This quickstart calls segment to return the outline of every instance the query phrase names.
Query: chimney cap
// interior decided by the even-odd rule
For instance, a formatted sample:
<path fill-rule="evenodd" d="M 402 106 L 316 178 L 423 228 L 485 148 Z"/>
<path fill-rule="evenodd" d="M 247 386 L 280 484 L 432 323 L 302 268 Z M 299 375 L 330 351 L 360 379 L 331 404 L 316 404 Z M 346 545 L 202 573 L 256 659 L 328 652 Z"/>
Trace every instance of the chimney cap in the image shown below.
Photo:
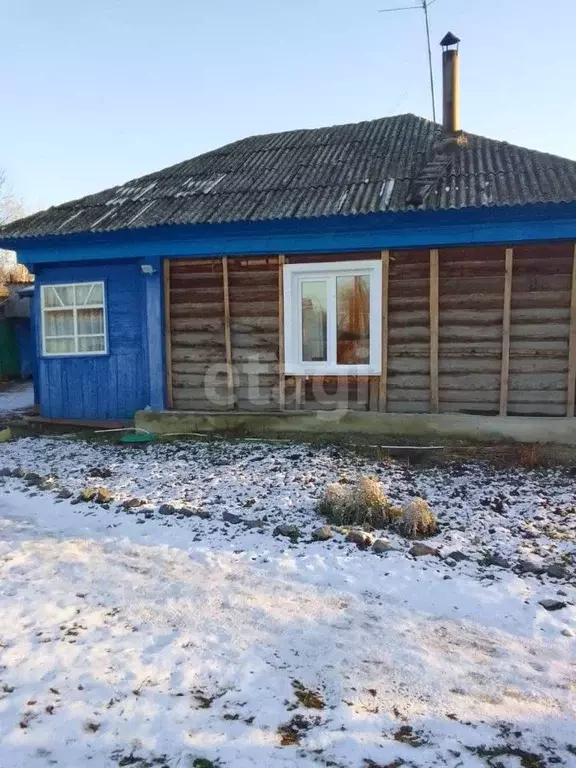
<path fill-rule="evenodd" d="M 446 48 L 460 44 L 460 39 L 451 32 L 449 31 L 444 37 L 439 44 L 443 47 Z"/>

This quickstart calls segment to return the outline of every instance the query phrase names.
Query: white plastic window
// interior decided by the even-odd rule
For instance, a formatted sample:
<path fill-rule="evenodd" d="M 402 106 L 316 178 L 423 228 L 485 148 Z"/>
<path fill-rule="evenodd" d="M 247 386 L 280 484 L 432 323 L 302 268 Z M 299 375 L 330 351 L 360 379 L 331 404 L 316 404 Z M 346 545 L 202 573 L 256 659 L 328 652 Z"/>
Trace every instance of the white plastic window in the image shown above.
<path fill-rule="evenodd" d="M 366 261 L 285 265 L 284 270 L 285 361 L 285 373 L 291 375 L 378 375 L 381 371 L 381 341 L 382 315 L 381 286 L 382 275 L 380 261 Z"/>
<path fill-rule="evenodd" d="M 98 282 L 52 285 L 41 286 L 42 334 L 43 355 L 48 356 L 97 355 L 107 354 L 107 343 L 104 282 Z"/>

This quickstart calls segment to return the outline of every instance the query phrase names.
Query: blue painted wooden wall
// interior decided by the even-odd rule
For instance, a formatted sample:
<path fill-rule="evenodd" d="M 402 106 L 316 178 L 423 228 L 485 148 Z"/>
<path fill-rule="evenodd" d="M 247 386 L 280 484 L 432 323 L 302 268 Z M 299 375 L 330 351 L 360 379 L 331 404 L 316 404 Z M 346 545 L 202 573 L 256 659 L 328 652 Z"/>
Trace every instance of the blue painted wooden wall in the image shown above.
<path fill-rule="evenodd" d="M 132 417 L 136 410 L 146 407 L 149 402 L 149 379 L 146 328 L 145 284 L 139 264 L 122 262 L 91 265 L 64 265 L 45 267 L 37 270 L 36 286 L 51 283 L 105 280 L 109 354 L 104 356 L 42 357 L 39 310 L 40 290 L 35 291 L 36 346 L 38 355 L 38 382 L 42 416 L 55 418 L 100 419 L 120 419 Z"/>

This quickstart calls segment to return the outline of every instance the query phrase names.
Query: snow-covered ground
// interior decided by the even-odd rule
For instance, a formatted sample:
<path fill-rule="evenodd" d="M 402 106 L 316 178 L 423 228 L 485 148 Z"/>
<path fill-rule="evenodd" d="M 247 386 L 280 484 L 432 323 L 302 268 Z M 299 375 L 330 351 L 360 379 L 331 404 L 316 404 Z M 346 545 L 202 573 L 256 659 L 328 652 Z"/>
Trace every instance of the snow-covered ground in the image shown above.
<path fill-rule="evenodd" d="M 0 445 L 0 767 L 64 766 L 189 768 L 275 766 L 374 768 L 406 766 L 576 766 L 576 483 L 569 470 L 500 471 L 476 464 L 423 469 L 363 459 L 339 449 L 245 443 L 178 443 L 128 448 L 64 438 L 27 438 Z M 411 543 L 384 532 L 396 549 L 382 556 L 355 547 L 337 533 L 327 542 L 311 541 L 311 532 L 321 524 L 313 508 L 325 483 L 364 473 L 379 476 L 394 503 L 424 495 L 440 518 L 441 532 L 429 542 L 441 555 L 415 558 L 408 554 Z M 74 503 L 80 490 L 103 485 L 114 497 L 109 504 Z M 273 532 L 282 523 L 295 524 L 301 532 L 296 543 Z M 538 601 L 556 599 L 566 607 L 547 612 Z M 186 514 L 160 514 L 159 506 L 170 502 Z M 119 503 L 136 498 L 146 504 L 126 510 Z M 43 476 L 12 477 L 17 469 Z M 492 556 L 506 567 L 488 565 Z"/>
<path fill-rule="evenodd" d="M 0 419 L 5 418 L 7 414 L 11 414 L 32 407 L 34 404 L 33 384 L 29 381 L 10 384 L 7 388 L 0 388 Z"/>

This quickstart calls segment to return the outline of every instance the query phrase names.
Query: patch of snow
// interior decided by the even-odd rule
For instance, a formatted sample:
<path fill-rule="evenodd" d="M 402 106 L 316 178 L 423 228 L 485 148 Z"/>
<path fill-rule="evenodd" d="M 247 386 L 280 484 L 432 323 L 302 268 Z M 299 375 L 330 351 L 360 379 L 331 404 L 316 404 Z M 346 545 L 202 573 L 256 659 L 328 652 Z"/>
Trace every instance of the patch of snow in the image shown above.
<path fill-rule="evenodd" d="M 5 414 L 30 408 L 34 405 L 34 399 L 33 384 L 30 382 L 14 384 L 4 390 L 0 389 L 0 417 Z"/>
<path fill-rule="evenodd" d="M 66 438 L 28 438 L 0 445 L 0 469 L 18 467 L 59 478 L 60 485 L 77 492 L 89 486 L 105 485 L 118 501 L 139 495 L 149 503 L 130 510 L 60 500 L 12 476 L 0 478 L 0 764 L 9 768 L 88 765 L 111 768 L 141 757 L 140 767 L 188 768 L 200 757 L 224 768 L 405 766 L 481 768 L 481 748 L 520 749 L 568 766 L 576 764 L 570 745 L 576 744 L 576 589 L 572 579 L 561 585 L 567 607 L 550 613 L 537 603 L 555 596 L 557 583 L 546 577 L 481 566 L 482 551 L 497 549 L 513 561 L 529 546 L 540 548 L 542 560 L 574 557 L 574 480 L 565 470 L 526 472 L 471 465 L 422 469 L 364 459 L 339 449 L 245 443 L 172 443 L 130 448 Z M 431 541 L 443 557 L 413 559 L 406 554 L 411 543 L 385 532 L 398 549 L 381 556 L 354 547 L 337 534 L 327 542 L 312 542 L 308 534 L 320 524 L 313 505 L 327 482 L 361 473 L 378 475 L 394 502 L 425 495 L 444 527 Z M 170 501 L 211 512 L 209 519 L 157 515 L 157 506 Z M 309 709 L 297 698 L 298 683 L 319 694 L 325 708 Z M 297 544 L 272 534 L 278 523 L 297 524 L 303 534 Z M 282 726 L 292 722 L 300 745 L 281 746 Z M 256 528 L 222 521 L 223 512 L 261 522 Z M 445 556 L 459 550 L 472 559 L 454 563 Z M 511 753 L 501 764 L 520 764 Z"/>

